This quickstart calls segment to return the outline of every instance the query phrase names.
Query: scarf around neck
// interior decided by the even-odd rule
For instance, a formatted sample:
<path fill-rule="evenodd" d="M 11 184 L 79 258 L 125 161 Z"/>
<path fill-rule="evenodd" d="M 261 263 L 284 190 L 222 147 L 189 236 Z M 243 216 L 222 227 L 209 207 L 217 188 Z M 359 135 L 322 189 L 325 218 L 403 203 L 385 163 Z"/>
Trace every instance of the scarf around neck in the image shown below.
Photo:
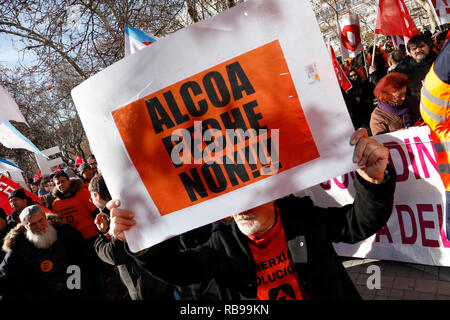
<path fill-rule="evenodd" d="M 403 125 L 406 129 L 407 128 L 413 125 L 414 121 L 412 117 L 409 101 L 408 97 L 406 97 L 402 104 L 398 106 L 394 106 L 387 103 L 384 103 L 379 101 L 378 106 L 381 109 L 391 114 L 398 116 L 402 118 Z"/>

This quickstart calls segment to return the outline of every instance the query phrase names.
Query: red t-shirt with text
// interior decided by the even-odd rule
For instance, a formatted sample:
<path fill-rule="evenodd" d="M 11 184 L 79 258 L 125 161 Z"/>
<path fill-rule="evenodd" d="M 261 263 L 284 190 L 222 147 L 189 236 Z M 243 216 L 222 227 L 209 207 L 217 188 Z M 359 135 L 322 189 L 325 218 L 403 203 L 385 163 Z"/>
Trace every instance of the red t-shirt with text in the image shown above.
<path fill-rule="evenodd" d="M 293 261 L 289 254 L 287 243 L 283 226 L 277 213 L 276 223 L 269 231 L 261 235 L 257 234 L 248 236 L 250 240 L 249 245 L 256 265 L 257 287 L 257 300 L 306 300 L 308 298 L 301 285 Z"/>

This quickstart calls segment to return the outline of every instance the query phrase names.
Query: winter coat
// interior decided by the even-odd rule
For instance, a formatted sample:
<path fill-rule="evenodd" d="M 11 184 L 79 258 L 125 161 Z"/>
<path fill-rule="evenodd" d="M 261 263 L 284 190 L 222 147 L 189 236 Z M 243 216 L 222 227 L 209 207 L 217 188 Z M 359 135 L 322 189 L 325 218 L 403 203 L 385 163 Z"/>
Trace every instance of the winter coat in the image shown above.
<path fill-rule="evenodd" d="M 33 245 L 25 236 L 26 228 L 22 225 L 18 225 L 7 234 L 4 241 L 3 249 L 7 253 L 0 267 L 0 299 L 15 299 L 36 300 L 59 299 L 88 299 L 99 298 L 98 285 L 98 275 L 93 273 L 92 262 L 88 257 L 88 250 L 86 246 L 86 242 L 78 231 L 72 227 L 64 223 L 62 218 L 50 213 L 47 218 L 49 224 L 53 225 L 57 232 L 57 241 L 47 249 L 40 249 Z M 77 284 L 76 280 L 70 281 L 69 277 L 80 275 L 80 288 L 69 288 L 68 283 Z M 79 267 L 79 273 L 74 269 L 70 269 L 69 265 Z"/>
<path fill-rule="evenodd" d="M 369 127 L 370 116 L 374 108 L 373 102 L 374 98 L 373 91 L 374 87 L 373 84 L 366 80 L 361 79 L 359 75 L 356 81 L 351 81 L 353 87 L 347 92 L 348 96 L 348 102 L 346 99 L 347 106 L 355 129 L 362 127 Z"/>
<path fill-rule="evenodd" d="M 288 248 L 297 272 L 309 297 L 313 299 L 361 299 L 333 247 L 333 242 L 356 243 L 369 237 L 379 230 L 387 223 L 392 211 L 396 177 L 395 170 L 388 166 L 387 180 L 380 184 L 371 184 L 356 174 L 355 183 L 356 194 L 354 203 L 340 208 L 320 208 L 315 206 L 309 197 L 299 198 L 292 196 L 275 201 L 286 237 Z M 256 266 L 248 243 L 248 239 L 239 229 L 233 218 L 226 224 L 215 224 L 210 238 L 206 244 L 187 250 L 174 250 L 177 244 L 176 237 L 149 248 L 142 254 L 131 254 L 141 266 L 156 276 L 170 283 L 183 286 L 193 283 L 202 283 L 203 289 L 214 278 L 219 289 L 221 299 L 255 299 L 257 291 L 256 278 Z"/>
<path fill-rule="evenodd" d="M 145 270 L 139 267 L 131 256 L 126 253 L 123 242 L 114 238 L 110 240 L 104 235 L 99 235 L 95 242 L 95 250 L 102 261 L 106 263 L 117 267 L 122 281 L 127 288 L 130 296 L 132 300 L 174 300 L 174 287 L 153 276 Z"/>
<path fill-rule="evenodd" d="M 424 60 L 417 62 L 410 56 L 401 61 L 396 68 L 396 72 L 400 72 L 405 74 L 409 77 L 411 82 L 408 86 L 409 91 L 412 96 L 420 97 L 420 91 L 422 87 L 422 82 L 429 71 L 437 56 L 431 49 L 430 52 Z"/>
<path fill-rule="evenodd" d="M 56 199 L 54 201 L 52 205 L 53 212 L 63 217 L 66 223 L 74 227 L 81 232 L 85 239 L 92 238 L 97 236 L 97 229 L 94 222 L 94 218 L 98 211 L 95 205 L 89 201 L 90 199 L 90 194 L 88 190 L 83 187 L 83 182 L 79 179 L 70 179 L 71 183 L 68 193 L 64 194 L 55 187 L 52 192 Z"/>
<path fill-rule="evenodd" d="M 370 123 L 370 127 L 372 135 L 376 135 L 384 133 L 393 132 L 405 128 L 409 127 L 413 125 L 420 119 L 419 106 L 420 102 L 418 98 L 414 96 L 410 96 L 405 100 L 405 104 L 410 111 L 409 117 L 410 121 L 409 126 L 405 126 L 403 117 L 390 113 L 390 112 L 379 107 L 376 107 L 371 116 Z"/>

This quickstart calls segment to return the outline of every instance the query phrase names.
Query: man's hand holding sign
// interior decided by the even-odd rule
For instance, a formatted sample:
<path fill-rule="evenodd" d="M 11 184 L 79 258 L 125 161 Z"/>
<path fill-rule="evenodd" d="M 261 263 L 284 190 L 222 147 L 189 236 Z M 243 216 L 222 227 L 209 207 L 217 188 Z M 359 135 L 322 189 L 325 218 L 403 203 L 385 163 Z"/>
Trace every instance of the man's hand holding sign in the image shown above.
<path fill-rule="evenodd" d="M 379 184 L 383 182 L 385 178 L 385 174 L 388 161 L 389 150 L 374 139 L 368 137 L 367 129 L 359 128 L 352 136 L 350 140 L 350 144 L 355 146 L 353 161 L 361 167 L 357 170 L 361 177 L 370 183 Z M 133 212 L 120 208 L 120 200 L 112 200 L 106 205 L 111 211 L 110 216 L 111 218 L 109 234 L 114 237 L 126 242 L 124 231 L 131 229 L 136 223 Z M 258 218 L 258 210 L 251 209 L 255 214 L 257 220 Z M 238 214 L 233 217 L 238 217 L 237 221 L 241 221 Z M 258 233 L 262 230 L 258 230 L 252 233 Z M 265 208 L 263 204 L 262 208 Z"/>
<path fill-rule="evenodd" d="M 222 298 L 293 299 L 358 299 L 359 295 L 333 249 L 332 242 L 358 243 L 376 232 L 386 223 L 391 213 L 396 174 L 387 164 L 388 150 L 359 129 L 347 143 L 353 128 L 311 7 L 307 1 L 287 0 L 249 0 L 217 16 L 180 31 L 109 67 L 73 90 L 74 100 L 111 194 L 116 199 L 108 203 L 111 214 L 109 235 L 125 241 L 132 253 L 147 248 L 142 255 L 132 255 L 144 269 L 167 282 L 182 286 L 194 283 L 208 284 L 214 278 L 220 288 Z M 354 204 L 339 208 L 319 208 L 310 199 L 285 196 L 359 167 L 355 187 L 357 194 Z M 210 238 L 206 243 L 191 250 L 178 251 L 173 245 L 177 235 L 231 215 L 233 219 L 215 224 Z M 304 50 L 300 44 L 310 43 L 309 50 Z"/>
<path fill-rule="evenodd" d="M 350 144 L 355 145 L 353 161 L 361 167 L 357 171 L 363 178 L 372 183 L 379 184 L 384 181 L 385 177 L 384 177 L 389 155 L 389 150 L 374 139 L 368 137 L 367 129 L 361 128 L 355 132 L 350 141 Z"/>
<path fill-rule="evenodd" d="M 262 300 L 345 299 L 358 299 L 359 295 L 348 277 L 343 275 L 344 268 L 336 266 L 341 263 L 335 254 L 330 254 L 331 242 L 327 250 L 323 251 L 324 246 L 328 241 L 353 243 L 363 240 L 373 234 L 386 223 L 391 213 L 396 174 L 387 164 L 389 153 L 388 149 L 373 139 L 368 137 L 366 129 L 359 129 L 352 136 L 350 142 L 355 147 L 353 160 L 361 167 L 357 170 L 359 174 L 355 184 L 358 194 L 354 204 L 341 208 L 322 209 L 313 206 L 309 199 L 303 198 L 289 197 L 270 202 L 234 215 L 227 225 L 219 222 L 207 243 L 194 249 L 177 251 L 169 240 L 156 245 L 140 255 L 133 255 L 145 269 L 168 282 L 178 285 L 201 282 L 207 283 L 214 277 L 220 287 L 226 288 L 227 298 L 236 299 L 244 297 Z M 124 232 L 135 227 L 134 213 L 120 208 L 120 200 L 112 200 L 107 205 L 111 215 L 110 235 L 126 242 Z M 251 257 L 254 262 L 255 270 L 245 257 L 245 253 Z"/>

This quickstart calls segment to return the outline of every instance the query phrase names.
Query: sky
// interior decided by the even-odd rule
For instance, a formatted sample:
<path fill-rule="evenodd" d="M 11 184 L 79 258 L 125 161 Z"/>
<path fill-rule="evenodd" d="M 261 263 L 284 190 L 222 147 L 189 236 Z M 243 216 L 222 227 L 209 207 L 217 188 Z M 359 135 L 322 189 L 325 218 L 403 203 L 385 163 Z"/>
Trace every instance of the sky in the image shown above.
<path fill-rule="evenodd" d="M 19 60 L 26 65 L 31 65 L 33 58 L 33 54 L 28 51 L 24 54 L 23 52 L 18 53 L 18 49 L 20 49 L 21 45 L 18 41 L 18 37 L 12 36 L 4 33 L 0 33 L 0 65 L 1 69 L 6 68 L 12 69 L 18 64 Z"/>

